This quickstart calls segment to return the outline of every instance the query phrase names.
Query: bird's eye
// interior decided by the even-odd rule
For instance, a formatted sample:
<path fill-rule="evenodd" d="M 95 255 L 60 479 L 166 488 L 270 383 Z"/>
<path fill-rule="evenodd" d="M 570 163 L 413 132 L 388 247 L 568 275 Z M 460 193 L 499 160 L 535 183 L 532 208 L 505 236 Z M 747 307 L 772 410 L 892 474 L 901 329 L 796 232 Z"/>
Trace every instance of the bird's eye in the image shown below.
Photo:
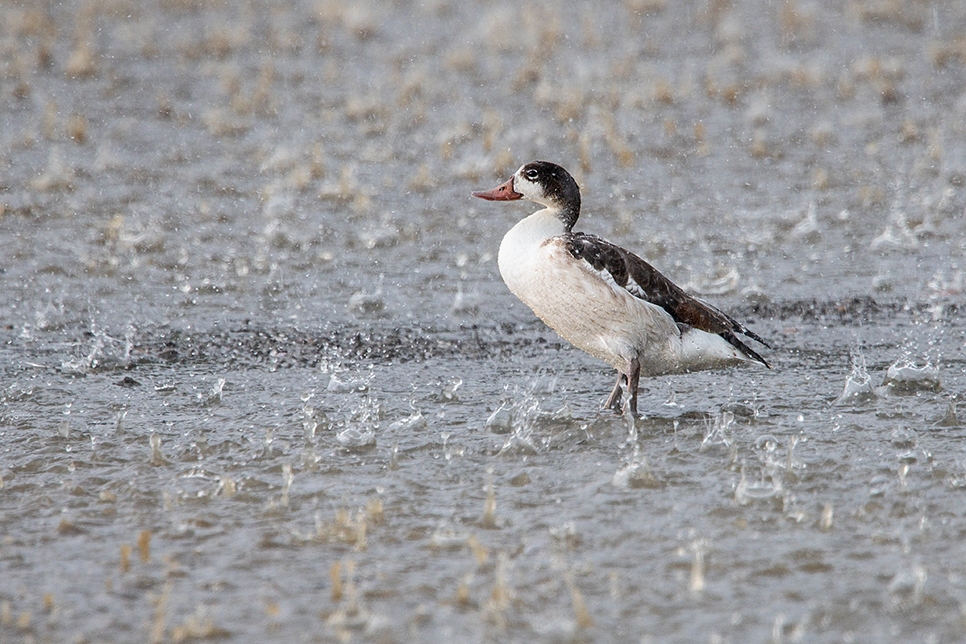
<path fill-rule="evenodd" d="M 530 180 L 536 180 L 538 176 L 538 171 L 534 169 L 530 168 L 532 169 L 527 169 L 524 174 L 525 174 L 526 178 Z"/>

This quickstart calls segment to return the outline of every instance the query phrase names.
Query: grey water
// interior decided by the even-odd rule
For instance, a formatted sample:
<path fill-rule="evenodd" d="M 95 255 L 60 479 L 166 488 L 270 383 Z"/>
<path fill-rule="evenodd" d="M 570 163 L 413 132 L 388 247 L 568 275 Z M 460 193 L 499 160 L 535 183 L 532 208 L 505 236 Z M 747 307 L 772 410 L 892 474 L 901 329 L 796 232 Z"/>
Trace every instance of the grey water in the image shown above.
<path fill-rule="evenodd" d="M 966 387 L 963 281 L 966 247 L 966 5 L 956 2 L 676 2 L 636 0 L 603 4 L 414 1 L 223 1 L 0 3 L 0 642 L 958 642 L 966 640 L 966 464 L 962 397 Z M 536 157 L 563 164 L 578 178 L 585 206 L 578 227 L 620 243 L 769 340 L 772 370 L 751 367 L 645 380 L 636 421 L 600 409 L 613 381 L 612 370 L 566 345 L 505 290 L 494 259 L 502 236 L 533 204 L 489 204 L 470 198 Z"/>

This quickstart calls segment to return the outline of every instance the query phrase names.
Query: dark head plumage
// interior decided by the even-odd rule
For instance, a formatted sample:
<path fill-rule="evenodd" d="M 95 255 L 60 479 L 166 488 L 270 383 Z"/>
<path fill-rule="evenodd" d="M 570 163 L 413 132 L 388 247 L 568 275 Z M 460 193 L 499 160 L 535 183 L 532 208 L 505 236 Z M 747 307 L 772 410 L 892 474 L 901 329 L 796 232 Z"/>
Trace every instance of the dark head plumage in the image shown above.
<path fill-rule="evenodd" d="M 569 232 L 580 215 L 581 199 L 579 186 L 567 170 L 560 166 L 551 162 L 537 160 L 529 163 L 521 167 L 515 175 L 515 189 L 525 197 L 561 211 L 560 216 Z M 527 189 L 526 183 L 537 185 L 541 191 L 541 195 L 527 194 L 533 192 Z"/>

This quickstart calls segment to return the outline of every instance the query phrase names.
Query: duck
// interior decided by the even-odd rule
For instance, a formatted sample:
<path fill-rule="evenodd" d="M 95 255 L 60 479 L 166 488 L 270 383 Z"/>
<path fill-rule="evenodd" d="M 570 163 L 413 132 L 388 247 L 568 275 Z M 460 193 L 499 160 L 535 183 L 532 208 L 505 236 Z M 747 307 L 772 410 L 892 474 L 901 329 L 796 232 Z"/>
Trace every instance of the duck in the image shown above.
<path fill-rule="evenodd" d="M 770 363 L 746 343 L 747 339 L 771 349 L 764 339 L 716 307 L 693 296 L 634 253 L 596 235 L 573 231 L 581 212 L 581 189 L 568 171 L 555 163 L 539 160 L 524 164 L 507 181 L 490 190 L 471 192 L 474 197 L 490 201 L 528 200 L 544 207 L 519 221 L 503 236 L 498 255 L 498 269 L 509 290 L 542 321 L 573 346 L 617 369 L 618 379 L 603 407 L 621 413 L 625 387 L 630 414 L 638 415 L 637 399 L 640 378 L 726 367 L 751 362 L 771 369 Z"/>

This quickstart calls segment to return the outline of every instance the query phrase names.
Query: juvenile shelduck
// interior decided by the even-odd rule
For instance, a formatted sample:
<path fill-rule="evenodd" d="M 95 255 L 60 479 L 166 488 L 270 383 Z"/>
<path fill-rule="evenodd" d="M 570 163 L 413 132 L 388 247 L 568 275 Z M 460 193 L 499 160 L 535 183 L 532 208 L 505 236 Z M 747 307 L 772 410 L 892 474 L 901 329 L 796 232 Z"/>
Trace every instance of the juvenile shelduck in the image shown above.
<path fill-rule="evenodd" d="M 476 197 L 493 201 L 528 199 L 545 207 L 513 225 L 501 242 L 498 259 L 499 270 L 508 288 L 544 322 L 577 348 L 612 365 L 620 372 L 615 386 L 605 404 L 608 409 L 621 410 L 622 386 L 627 386 L 630 411 L 637 415 L 637 393 L 640 374 L 651 376 L 713 368 L 743 362 L 757 362 L 769 368 L 768 362 L 736 336 L 740 333 L 768 347 L 763 339 L 715 307 L 692 297 L 638 256 L 594 235 L 572 231 L 580 213 L 581 199 L 577 183 L 565 169 L 551 162 L 535 161 L 522 166 L 508 181 L 491 190 L 472 193 Z"/>

